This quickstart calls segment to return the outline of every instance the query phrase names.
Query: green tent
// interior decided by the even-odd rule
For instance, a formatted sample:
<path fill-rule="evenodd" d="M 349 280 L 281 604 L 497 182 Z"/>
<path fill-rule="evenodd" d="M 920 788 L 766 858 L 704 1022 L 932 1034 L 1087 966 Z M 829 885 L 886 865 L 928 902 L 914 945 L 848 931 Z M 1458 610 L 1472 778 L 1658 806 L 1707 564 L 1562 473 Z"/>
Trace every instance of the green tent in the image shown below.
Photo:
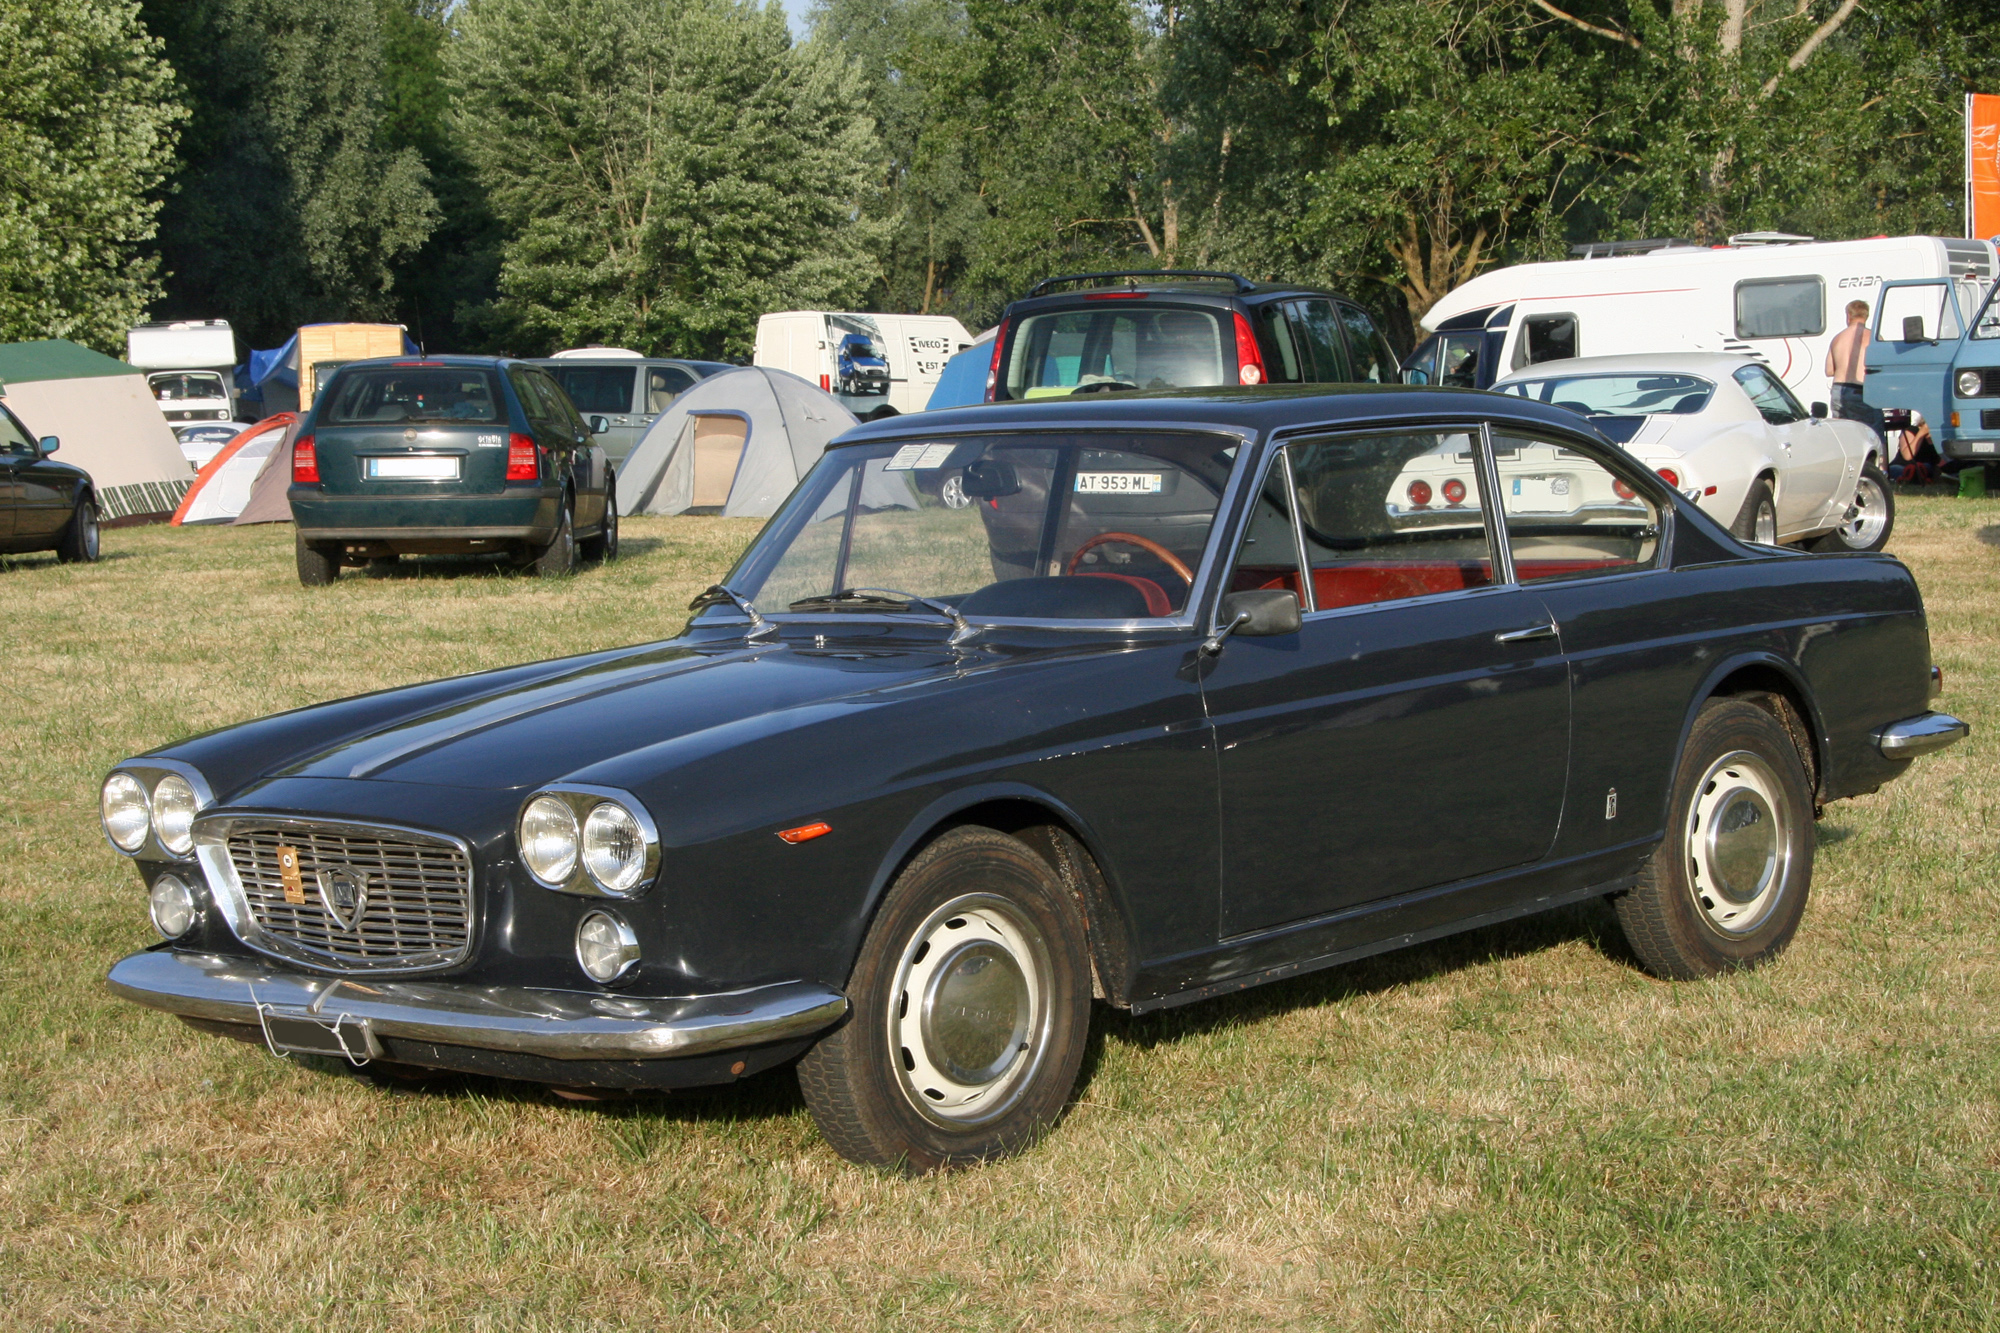
<path fill-rule="evenodd" d="M 42 340 L 0 346 L 0 383 L 6 405 L 36 437 L 57 436 L 61 441 L 60 459 L 86 469 L 91 475 L 104 522 L 164 520 L 172 514 L 194 476 L 150 391 L 142 370 L 68 340 Z"/>

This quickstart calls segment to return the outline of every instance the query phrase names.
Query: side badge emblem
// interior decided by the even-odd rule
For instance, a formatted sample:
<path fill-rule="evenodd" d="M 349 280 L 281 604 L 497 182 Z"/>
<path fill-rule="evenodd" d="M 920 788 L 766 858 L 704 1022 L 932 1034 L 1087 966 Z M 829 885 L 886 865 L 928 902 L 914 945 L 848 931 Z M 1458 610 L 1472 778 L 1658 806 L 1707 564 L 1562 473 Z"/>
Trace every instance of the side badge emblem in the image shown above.
<path fill-rule="evenodd" d="M 1618 811 L 1618 797 L 1616 788 L 1608 789 L 1605 804 L 1605 817 L 1606 821 L 1616 819 Z"/>
<path fill-rule="evenodd" d="M 357 930 L 367 902 L 367 883 L 365 875 L 344 866 L 331 866 L 317 871 L 319 895 L 328 914 L 340 929 L 350 932 Z"/>

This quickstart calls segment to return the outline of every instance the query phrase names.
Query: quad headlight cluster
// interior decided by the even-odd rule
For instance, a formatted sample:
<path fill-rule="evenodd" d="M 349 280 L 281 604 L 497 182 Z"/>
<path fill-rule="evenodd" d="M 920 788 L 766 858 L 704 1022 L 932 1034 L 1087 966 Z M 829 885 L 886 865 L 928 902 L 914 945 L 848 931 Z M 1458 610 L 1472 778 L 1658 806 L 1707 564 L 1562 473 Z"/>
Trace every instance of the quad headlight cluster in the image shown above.
<path fill-rule="evenodd" d="M 518 823 L 518 845 L 523 864 L 539 884 L 560 891 L 594 896 L 633 897 L 647 889 L 657 876 L 660 854 L 659 834 L 643 805 L 628 793 L 611 789 L 568 784 L 539 791 L 523 806 Z"/>
<path fill-rule="evenodd" d="M 210 799 L 205 790 L 198 790 L 199 775 L 158 767 L 136 765 L 110 773 L 101 790 L 101 817 L 106 834 L 115 847 L 128 855 L 139 855 L 151 840 L 165 853 L 178 859 L 193 855 L 193 820 Z"/>

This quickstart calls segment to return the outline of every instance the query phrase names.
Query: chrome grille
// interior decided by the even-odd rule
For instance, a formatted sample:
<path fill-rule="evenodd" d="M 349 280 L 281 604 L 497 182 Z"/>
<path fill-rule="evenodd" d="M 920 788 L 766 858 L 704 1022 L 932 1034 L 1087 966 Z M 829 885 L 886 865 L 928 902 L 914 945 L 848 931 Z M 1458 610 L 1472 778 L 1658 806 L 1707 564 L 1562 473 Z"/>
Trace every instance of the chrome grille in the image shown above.
<path fill-rule="evenodd" d="M 471 881 L 469 861 L 460 847 L 443 840 L 425 840 L 420 835 L 287 821 L 275 827 L 231 827 L 225 842 L 249 915 L 270 944 L 335 969 L 356 971 L 447 966 L 464 958 L 471 939 Z M 365 904 L 352 929 L 345 928 L 327 909 L 318 884 L 319 871 L 338 868 L 365 879 Z M 288 902 L 278 860 L 281 846 L 296 849 L 303 902 Z"/>

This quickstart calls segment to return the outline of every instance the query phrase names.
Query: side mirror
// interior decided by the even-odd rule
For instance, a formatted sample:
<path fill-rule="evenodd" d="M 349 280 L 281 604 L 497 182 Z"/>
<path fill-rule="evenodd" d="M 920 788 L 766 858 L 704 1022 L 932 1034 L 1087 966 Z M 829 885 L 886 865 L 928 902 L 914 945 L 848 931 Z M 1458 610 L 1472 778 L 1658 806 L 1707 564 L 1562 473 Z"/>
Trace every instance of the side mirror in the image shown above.
<path fill-rule="evenodd" d="M 590 434 L 594 436 L 607 433 L 610 428 L 610 424 L 607 417 L 600 415 L 592 415 L 587 418 L 587 423 Z"/>
<path fill-rule="evenodd" d="M 39 444 L 40 452 L 44 455 L 48 455 L 57 451 L 60 446 L 60 438 L 52 435 L 39 438 Z"/>
<path fill-rule="evenodd" d="M 1810 416 L 1816 420 L 1825 420 L 1829 414 L 1828 405 L 1824 402 L 1816 401 L 1810 404 Z"/>
<path fill-rule="evenodd" d="M 1903 317 L 1901 342 L 1919 342 L 1928 341 L 1924 331 L 1924 318 L 1920 315 L 1911 315 Z"/>
<path fill-rule="evenodd" d="M 1279 589 L 1260 589 L 1227 594 L 1222 598 L 1219 608 L 1220 627 L 1202 646 L 1202 652 L 1212 655 L 1220 651 L 1224 640 L 1233 633 L 1251 637 L 1279 636 L 1298 632 L 1302 624 L 1299 599 L 1291 591 Z"/>

